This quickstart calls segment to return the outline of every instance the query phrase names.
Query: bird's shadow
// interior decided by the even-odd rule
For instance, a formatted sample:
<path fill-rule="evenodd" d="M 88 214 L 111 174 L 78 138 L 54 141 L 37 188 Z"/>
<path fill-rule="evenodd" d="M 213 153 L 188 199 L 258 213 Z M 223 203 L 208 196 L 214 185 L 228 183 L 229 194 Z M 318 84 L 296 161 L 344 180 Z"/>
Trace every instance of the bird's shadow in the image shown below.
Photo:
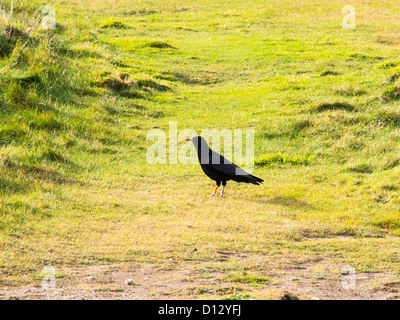
<path fill-rule="evenodd" d="M 277 196 L 272 198 L 263 200 L 258 200 L 257 202 L 261 203 L 265 203 L 290 207 L 297 209 L 301 209 L 305 210 L 306 209 L 315 209 L 315 206 L 304 201 L 294 198 L 296 197 L 284 196 Z"/>

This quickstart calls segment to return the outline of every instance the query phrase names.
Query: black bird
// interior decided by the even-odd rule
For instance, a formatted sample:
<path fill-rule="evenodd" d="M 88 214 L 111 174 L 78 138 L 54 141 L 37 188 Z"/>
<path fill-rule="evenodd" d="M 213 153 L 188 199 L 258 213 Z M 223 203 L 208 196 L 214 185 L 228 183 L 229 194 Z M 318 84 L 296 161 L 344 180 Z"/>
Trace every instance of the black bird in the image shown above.
<path fill-rule="evenodd" d="M 183 141 L 192 141 L 196 149 L 200 164 L 202 169 L 207 176 L 216 182 L 217 186 L 213 192 L 212 197 L 216 194 L 219 187 L 222 183 L 223 188 L 221 192 L 221 197 L 223 197 L 226 184 L 227 181 L 232 180 L 238 182 L 251 183 L 257 185 L 263 182 L 263 180 L 248 173 L 216 152 L 210 149 L 204 138 L 200 136 L 197 136 Z"/>

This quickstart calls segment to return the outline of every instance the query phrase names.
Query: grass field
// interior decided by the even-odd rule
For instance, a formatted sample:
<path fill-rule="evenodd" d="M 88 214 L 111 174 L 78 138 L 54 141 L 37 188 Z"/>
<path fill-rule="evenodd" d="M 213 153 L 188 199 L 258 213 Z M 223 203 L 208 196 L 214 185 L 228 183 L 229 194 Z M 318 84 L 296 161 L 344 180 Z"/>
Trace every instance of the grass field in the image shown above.
<path fill-rule="evenodd" d="M 388 298 L 399 298 L 400 174 L 400 38 L 398 27 L 400 3 L 385 0 L 321 1 L 189 1 L 156 0 L 128 1 L 55 0 L 51 2 L 20 0 L 14 1 L 12 21 L 10 1 L 0 1 L 4 12 L 0 18 L 0 298 L 39 298 L 43 266 L 54 266 L 59 290 L 67 290 L 58 298 L 100 296 L 104 298 L 276 299 L 288 292 L 301 298 Z M 192 129 L 199 133 L 204 129 L 253 129 L 255 133 L 255 174 L 266 181 L 260 186 L 228 183 L 226 198 L 210 197 L 215 184 L 203 174 L 199 165 L 150 165 L 146 159 L 147 148 L 153 143 L 146 140 L 147 133 L 155 127 L 168 133 L 170 121 L 176 121 L 179 130 Z M 358 280 L 355 289 L 343 290 L 341 269 L 347 265 L 353 266 Z M 47 30 L 40 26 L 43 20 L 42 6 L 48 4 L 55 9 L 55 28 Z M 355 29 L 344 29 L 342 7 L 352 4 L 356 15 Z M 135 285 L 125 285 L 126 278 L 134 278 Z"/>

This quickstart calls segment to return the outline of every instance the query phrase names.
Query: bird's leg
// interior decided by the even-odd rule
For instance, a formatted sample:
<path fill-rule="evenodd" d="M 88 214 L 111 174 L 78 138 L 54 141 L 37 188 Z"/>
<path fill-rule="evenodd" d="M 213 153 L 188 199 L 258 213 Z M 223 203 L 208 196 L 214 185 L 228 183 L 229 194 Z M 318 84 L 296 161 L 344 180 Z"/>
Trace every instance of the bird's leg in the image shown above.
<path fill-rule="evenodd" d="M 216 195 L 218 189 L 221 184 L 221 181 L 216 181 L 216 183 L 217 187 L 215 189 L 212 194 L 212 196 Z"/>
<path fill-rule="evenodd" d="M 218 185 L 212 193 L 212 196 L 215 196 L 219 187 Z"/>
<path fill-rule="evenodd" d="M 221 192 L 220 197 L 223 197 L 225 193 L 224 190 L 225 192 L 226 182 L 227 181 L 222 181 L 222 185 L 223 187 Z"/>

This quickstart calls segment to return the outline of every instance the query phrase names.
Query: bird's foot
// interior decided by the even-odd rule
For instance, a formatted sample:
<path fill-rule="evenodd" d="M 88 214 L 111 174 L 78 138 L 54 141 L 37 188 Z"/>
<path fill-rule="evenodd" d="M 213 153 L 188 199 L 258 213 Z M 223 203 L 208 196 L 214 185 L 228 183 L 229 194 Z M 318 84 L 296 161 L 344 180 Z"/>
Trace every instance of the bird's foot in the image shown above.
<path fill-rule="evenodd" d="M 220 197 L 224 197 L 224 195 L 226 194 L 222 193 L 221 192 Z"/>
<path fill-rule="evenodd" d="M 217 186 L 212 193 L 211 196 L 215 196 L 217 194 L 218 186 Z"/>

